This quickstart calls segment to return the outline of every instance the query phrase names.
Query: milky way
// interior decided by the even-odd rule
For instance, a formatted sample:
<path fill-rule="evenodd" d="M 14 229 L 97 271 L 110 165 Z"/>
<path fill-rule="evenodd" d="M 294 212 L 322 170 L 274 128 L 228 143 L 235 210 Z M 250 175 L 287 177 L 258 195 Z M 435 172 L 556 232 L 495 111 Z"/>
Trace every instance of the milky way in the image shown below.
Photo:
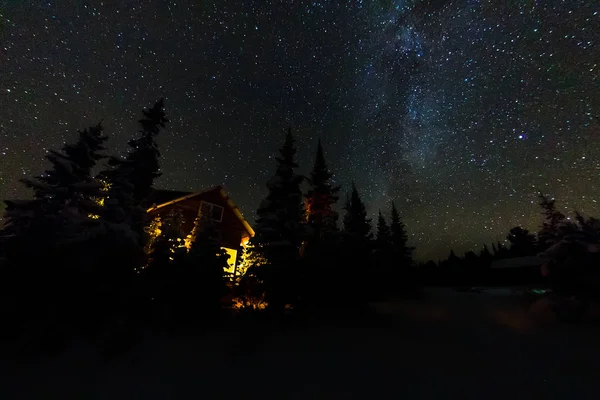
<path fill-rule="evenodd" d="M 556 197 L 560 207 L 600 216 L 600 148 L 599 7 L 590 1 L 274 1 L 0 1 L 0 199 L 30 195 L 16 180 L 43 172 L 45 151 L 74 139 L 77 130 L 103 120 L 114 153 L 124 151 L 126 141 L 135 133 L 140 110 L 164 95 L 171 123 L 160 139 L 163 173 L 156 186 L 191 191 L 222 183 L 250 220 L 275 166 L 273 158 L 289 125 L 298 139 L 300 171 L 306 174 L 312 165 L 317 138 L 321 138 L 337 181 L 347 189 L 353 178 L 371 212 L 388 209 L 392 198 L 398 203 L 419 258 L 446 256 L 452 246 L 459 253 L 503 238 L 509 227 L 520 224 L 533 230 L 541 223 L 535 197 L 538 190 Z"/>

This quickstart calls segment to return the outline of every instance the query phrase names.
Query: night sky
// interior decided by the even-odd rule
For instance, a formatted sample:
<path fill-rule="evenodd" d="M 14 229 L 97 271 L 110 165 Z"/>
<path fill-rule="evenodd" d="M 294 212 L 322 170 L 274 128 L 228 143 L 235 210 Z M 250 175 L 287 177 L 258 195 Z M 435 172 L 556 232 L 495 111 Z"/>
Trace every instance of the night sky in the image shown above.
<path fill-rule="evenodd" d="M 164 0 L 46 1 L 0 0 L 0 199 L 30 195 L 16 180 L 43 172 L 45 152 L 75 139 L 77 130 L 103 120 L 113 153 L 124 152 L 126 141 L 136 133 L 140 110 L 164 95 L 171 123 L 160 137 L 163 173 L 156 187 L 193 191 L 223 183 L 249 221 L 266 191 L 265 183 L 275 170 L 275 154 L 289 125 L 297 139 L 302 174 L 312 167 L 317 138 L 321 138 L 337 182 L 347 188 L 353 178 L 371 213 L 388 208 L 394 198 L 403 216 L 419 258 L 445 257 L 452 246 L 459 253 L 503 238 L 510 227 L 519 224 L 535 230 L 541 221 L 535 193 L 541 191 L 555 197 L 567 213 L 574 209 L 600 216 L 600 6 L 594 1 L 478 1 L 256 0 L 170 1 Z"/>

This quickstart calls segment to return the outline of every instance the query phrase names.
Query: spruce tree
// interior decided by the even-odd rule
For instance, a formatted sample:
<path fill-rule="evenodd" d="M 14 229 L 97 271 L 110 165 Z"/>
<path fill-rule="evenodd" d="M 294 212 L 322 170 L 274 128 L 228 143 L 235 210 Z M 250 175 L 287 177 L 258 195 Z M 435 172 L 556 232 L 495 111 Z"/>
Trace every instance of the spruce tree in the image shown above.
<path fill-rule="evenodd" d="M 141 127 L 138 137 L 128 142 L 130 149 L 127 155 L 123 158 L 111 157 L 108 164 L 109 168 L 101 172 L 100 179 L 106 182 L 105 201 L 103 217 L 108 224 L 108 229 L 115 232 L 129 244 L 143 248 L 148 238 L 144 231 L 148 221 L 144 206 L 144 201 L 151 192 L 154 179 L 160 176 L 159 171 L 160 167 L 159 163 L 160 153 L 156 142 L 156 138 L 160 131 L 169 121 L 164 112 L 164 101 L 160 98 L 151 109 L 143 110 L 143 118 L 139 120 Z"/>
<path fill-rule="evenodd" d="M 129 180 L 128 169 L 129 163 L 121 163 L 118 168 L 110 168 L 100 173 L 100 180 L 107 183 L 103 194 L 103 205 L 99 220 L 103 231 L 94 239 L 94 247 L 99 254 L 93 261 L 95 289 L 90 294 L 93 313 L 102 325 L 95 329 L 107 330 L 112 337 L 125 329 L 129 330 L 133 321 L 139 320 L 148 305 L 151 291 L 147 281 L 139 278 L 143 268 L 149 260 L 144 250 L 147 235 L 144 231 L 147 215 L 142 206 L 134 204 L 133 185 Z"/>
<path fill-rule="evenodd" d="M 265 264 L 257 267 L 256 271 L 249 271 L 251 275 L 257 277 L 264 282 L 267 301 L 271 310 L 276 313 L 283 312 L 285 304 L 294 303 L 296 298 L 295 289 L 292 289 L 292 271 L 295 267 L 298 259 L 301 246 L 306 237 L 303 197 L 300 187 L 304 177 L 294 172 L 298 166 L 295 161 L 296 147 L 290 128 L 280 151 L 280 156 L 276 157 L 277 167 L 275 174 L 267 183 L 268 193 L 257 211 L 258 217 L 256 221 L 256 234 L 253 239 L 254 251 L 258 253 L 257 259 L 267 260 Z"/>
<path fill-rule="evenodd" d="M 479 254 L 479 258 L 481 259 L 483 264 L 488 265 L 491 261 L 493 257 L 493 255 L 490 251 L 487 245 L 488 244 L 484 244 Z"/>
<path fill-rule="evenodd" d="M 338 272 L 336 282 L 338 286 L 333 287 L 346 304 L 360 303 L 372 297 L 377 269 L 373 262 L 373 238 L 371 220 L 367 218 L 366 207 L 362 200 L 354 182 L 352 182 L 351 192 L 347 194 L 343 224 L 340 262 L 345 267 Z"/>
<path fill-rule="evenodd" d="M 208 222 L 199 225 L 197 221 L 197 229 L 186 260 L 184 276 L 180 282 L 184 286 L 177 285 L 179 290 L 186 296 L 185 304 L 181 305 L 183 309 L 187 309 L 192 319 L 194 312 L 199 309 L 210 314 L 217 312 L 220 308 L 220 301 L 227 291 L 225 272 L 228 267 L 228 262 L 229 255 L 219 246 L 218 233 L 215 224 Z"/>
<path fill-rule="evenodd" d="M 147 266 L 140 271 L 140 291 L 145 304 L 149 304 L 148 310 L 152 315 L 152 319 L 161 326 L 168 326 L 168 315 L 172 314 L 174 308 L 176 308 L 175 297 L 180 290 L 177 286 L 178 281 L 181 280 L 181 271 L 188 251 L 183 245 L 184 236 L 181 230 L 182 216 L 180 212 L 172 210 L 163 217 L 156 217 L 146 229 L 154 231 L 149 233 L 153 239 L 147 243 L 145 251 L 148 256 Z"/>
<path fill-rule="evenodd" d="M 344 204 L 343 209 L 345 213 L 343 219 L 342 230 L 344 234 L 344 238 L 346 236 L 345 234 L 350 228 L 352 224 L 352 215 L 350 211 L 352 202 L 351 199 L 351 194 L 346 192 L 346 196 Z M 353 186 L 354 188 L 354 184 L 353 182 Z"/>
<path fill-rule="evenodd" d="M 539 196 L 542 213 L 544 217 L 544 221 L 538 235 L 539 250 L 545 250 L 551 246 L 561 241 L 564 237 L 576 233 L 579 229 L 576 223 L 569 221 L 564 214 L 556 209 L 555 200 L 548 197 L 540 193 Z"/>
<path fill-rule="evenodd" d="M 351 272 L 358 281 L 347 283 L 354 287 L 361 279 L 359 274 L 370 278 L 372 275 L 372 269 L 365 269 L 368 263 L 370 266 L 373 247 L 373 237 L 371 221 L 367 216 L 366 206 L 363 202 L 357 189 L 353 181 L 351 191 L 346 203 L 342 236 L 343 240 L 343 250 L 346 259 L 344 263 L 352 269 L 360 268 Z"/>
<path fill-rule="evenodd" d="M 184 235 L 181 229 L 183 218 L 181 212 L 172 210 L 163 217 L 159 219 L 159 223 L 156 227 L 160 233 L 149 243 L 146 250 L 149 256 L 149 261 L 147 270 L 161 271 L 169 268 L 170 264 L 181 258 L 182 254 L 186 252 L 183 246 L 184 239 Z"/>
<path fill-rule="evenodd" d="M 507 258 L 510 256 L 509 251 L 504 244 L 499 241 L 497 241 L 495 247 L 494 258 L 497 259 L 502 259 Z"/>
<path fill-rule="evenodd" d="M 555 199 L 552 199 L 539 192 L 539 204 L 542 209 L 542 215 L 545 217 L 541 228 L 538 234 L 540 249 L 543 250 L 558 242 L 559 240 L 559 226 L 562 221 L 565 220 L 565 215 L 556 209 Z"/>
<path fill-rule="evenodd" d="M 101 123 L 99 124 L 90 128 L 78 132 L 79 138 L 75 144 L 68 144 L 64 146 L 64 152 L 67 157 L 72 160 L 78 167 L 75 172 L 81 181 L 93 181 L 93 169 L 99 161 L 108 157 L 102 153 L 106 150 L 105 143 L 109 137 L 103 134 L 103 129 Z"/>
<path fill-rule="evenodd" d="M 482 258 L 488 259 L 491 258 L 492 254 L 489 249 L 487 245 L 488 244 L 484 244 L 480 253 L 479 257 Z"/>
<path fill-rule="evenodd" d="M 371 220 L 367 216 L 366 207 L 362 200 L 354 182 L 352 184 L 352 190 L 346 204 L 345 209 L 346 213 L 344 219 L 344 233 L 347 239 L 348 240 L 360 246 L 362 251 L 370 248 L 371 241 L 373 237 L 372 231 Z"/>
<path fill-rule="evenodd" d="M 101 211 L 101 219 L 106 225 L 107 230 L 112 232 L 123 240 L 132 245 L 144 247 L 146 243 L 144 231 L 147 217 L 144 209 L 139 205 L 135 203 L 134 194 L 134 186 L 129 179 L 130 173 L 134 168 L 133 163 L 129 161 L 120 160 L 118 167 L 112 167 L 100 173 L 99 177 L 102 181 L 107 182 L 103 198 L 104 206 Z"/>
<path fill-rule="evenodd" d="M 450 261 L 455 262 L 459 260 L 459 259 L 456 255 L 453 249 L 451 249 L 448 259 L 448 261 Z"/>
<path fill-rule="evenodd" d="M 377 227 L 376 246 L 377 250 L 381 252 L 385 252 L 389 251 L 391 240 L 391 233 L 390 229 L 387 224 L 383 215 L 379 209 L 378 214 Z"/>
<path fill-rule="evenodd" d="M 391 221 L 390 225 L 391 237 L 391 242 L 394 254 L 395 262 L 404 268 L 409 267 L 412 262 L 412 256 L 413 248 L 408 245 L 408 238 L 405 227 L 401 219 L 394 202 L 392 202 L 391 213 Z"/>
<path fill-rule="evenodd" d="M 101 255 L 95 259 L 96 270 L 95 277 L 100 291 L 95 297 L 98 309 L 113 323 L 124 318 L 131 319 L 138 311 L 136 304 L 140 301 L 139 292 L 131 290 L 137 276 L 141 272 L 141 268 L 147 264 L 147 257 L 144 251 L 148 236 L 144 231 L 148 221 L 143 202 L 151 192 L 154 179 L 159 176 L 159 153 L 155 138 L 168 121 L 164 112 L 163 100 L 159 99 L 152 108 L 143 111 L 143 118 L 139 121 L 141 128 L 138 137 L 128 141 L 129 151 L 125 158 L 110 157 L 107 169 L 99 173 L 99 180 L 105 183 L 105 189 L 102 194 L 104 204 L 99 217 L 104 233 L 98 236 L 96 247 L 101 249 Z"/>
<path fill-rule="evenodd" d="M 400 291 L 407 289 L 407 285 L 412 282 L 412 278 L 409 274 L 409 268 L 412 263 L 412 252 L 413 248 L 408 245 L 408 239 L 404 225 L 401 219 L 394 202 L 392 202 L 390 215 L 391 219 L 389 227 L 390 235 L 390 254 L 388 259 L 389 271 L 386 275 L 394 282 L 394 286 L 393 290 Z"/>
<path fill-rule="evenodd" d="M 152 190 L 154 180 L 160 176 L 160 166 L 159 162 L 160 154 L 156 141 L 156 137 L 169 121 L 164 112 L 164 103 L 163 99 L 159 99 L 152 108 L 142 111 L 144 117 L 139 120 L 141 127 L 138 137 L 130 140 L 128 143 L 130 150 L 124 159 L 116 158 L 111 158 L 109 165 L 114 168 L 118 169 L 122 169 L 121 173 L 130 184 L 133 185 L 133 204 L 143 204 L 144 200 L 148 197 Z"/>
<path fill-rule="evenodd" d="M 292 264 L 297 258 L 301 244 L 305 238 L 305 224 L 304 209 L 300 185 L 304 179 L 301 175 L 295 174 L 295 170 L 298 166 L 295 161 L 295 155 L 296 151 L 294 139 L 289 129 L 280 152 L 280 157 L 276 157 L 277 167 L 275 174 L 267 183 L 268 193 L 257 211 L 256 232 L 253 242 L 257 250 L 261 252 L 270 264 L 285 266 L 287 264 Z"/>
<path fill-rule="evenodd" d="M 380 288 L 384 288 L 383 284 L 390 281 L 390 275 L 391 271 L 390 266 L 392 259 L 391 232 L 389 227 L 386 222 L 381 210 L 378 211 L 377 228 L 377 233 L 375 241 L 375 256 L 379 279 L 376 279 Z M 388 289 L 387 285 L 384 286 Z"/>
<path fill-rule="evenodd" d="M 535 236 L 528 231 L 528 230 L 518 226 L 510 229 L 507 239 L 511 244 L 509 250 L 512 257 L 519 257 L 532 256 L 536 254 L 537 250 L 537 245 Z"/>
<path fill-rule="evenodd" d="M 44 254 L 44 248 L 49 251 L 57 250 L 60 245 L 80 239 L 93 221 L 90 221 L 89 214 L 98 212 L 98 206 L 93 200 L 100 192 L 101 187 L 90 174 L 97 161 L 104 157 L 99 153 L 104 149 L 103 144 L 107 138 L 102 133 L 101 124 L 79 132 L 77 143 L 64 145 L 62 152 L 50 150 L 46 156 L 52 167 L 36 178 L 20 180 L 29 188 L 33 189 L 33 200 L 6 200 L 5 220 L 8 222 L 3 230 L 3 236 L 9 237 L 13 250 L 20 247 L 18 243 L 29 245 L 35 243 L 38 248 L 38 255 Z"/>
<path fill-rule="evenodd" d="M 33 321 L 37 320 L 36 315 L 56 327 L 74 323 L 75 309 L 86 301 L 72 302 L 72 298 L 80 298 L 86 289 L 88 262 L 95 254 L 84 250 L 89 245 L 88 236 L 96 232 L 100 223 L 89 214 L 97 211 L 97 205 L 93 200 L 100 194 L 100 185 L 91 177 L 91 171 L 97 161 L 104 157 L 99 153 L 104 149 L 103 144 L 106 138 L 102 133 L 102 127 L 98 125 L 80 132 L 76 143 L 64 145 L 61 152 L 51 151 L 45 156 L 52 166 L 42 176 L 21 181 L 33 191 L 33 199 L 8 201 L 5 216 L 7 223 L 1 233 L 7 261 L 11 267 L 14 292 L 10 296 L 23 297 L 18 302 L 22 308 L 17 313 Z"/>
<path fill-rule="evenodd" d="M 320 139 L 319 138 L 315 162 L 309 180 L 310 188 L 306 194 L 307 202 L 308 226 L 311 230 L 311 241 L 318 243 L 326 239 L 328 235 L 337 231 L 337 227 L 338 213 L 331 207 L 337 202 L 339 198 L 336 194 L 340 191 L 340 186 L 334 186 L 331 181 L 333 175 L 329 170 L 326 163 Z"/>
<path fill-rule="evenodd" d="M 581 240 L 593 245 L 595 250 L 600 244 L 600 219 L 592 217 L 585 218 L 580 212 L 576 212 L 575 220 L 577 221 L 578 227 L 580 234 Z"/>
<path fill-rule="evenodd" d="M 80 212 L 94 218 L 97 217 L 102 206 L 99 202 L 105 185 L 93 175 L 93 170 L 99 161 L 108 158 L 103 152 L 106 150 L 105 143 L 109 137 L 104 135 L 102 125 L 98 125 L 79 132 L 79 140 L 73 145 L 66 145 L 64 151 L 67 156 L 74 161 L 78 167 L 75 172 L 81 183 L 75 186 L 80 191 L 78 208 Z"/>
<path fill-rule="evenodd" d="M 294 278 L 302 289 L 302 297 L 306 306 L 311 307 L 321 307 L 323 303 L 327 301 L 332 288 L 337 283 L 337 261 L 339 263 L 337 226 L 338 214 L 333 208 L 338 199 L 339 186 L 335 186 L 332 182 L 333 174 L 329 171 L 325 159 L 322 144 L 318 139 L 316 155 L 312 170 L 308 178 L 309 188 L 306 195 L 307 227 L 308 236 L 302 257 L 303 266 L 299 275 Z"/>

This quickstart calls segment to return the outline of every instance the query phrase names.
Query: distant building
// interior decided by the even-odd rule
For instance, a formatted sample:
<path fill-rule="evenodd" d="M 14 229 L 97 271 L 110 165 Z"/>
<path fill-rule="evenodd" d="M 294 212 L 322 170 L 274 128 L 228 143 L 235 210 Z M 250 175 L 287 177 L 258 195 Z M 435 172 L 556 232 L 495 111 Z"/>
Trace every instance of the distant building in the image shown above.
<path fill-rule="evenodd" d="M 490 268 L 495 269 L 518 268 L 528 268 L 532 267 L 534 268 L 538 268 L 542 265 L 543 261 L 539 257 L 535 256 L 530 256 L 528 257 L 521 257 L 495 260 L 491 263 Z"/>
<path fill-rule="evenodd" d="M 218 186 L 199 192 L 187 192 L 167 190 L 155 190 L 146 202 L 151 206 L 146 210 L 153 218 L 164 217 L 173 211 L 178 212 L 183 216 L 181 230 L 184 236 L 191 234 L 196 220 L 200 218 L 215 224 L 218 234 L 220 245 L 230 256 L 228 261 L 230 268 L 228 272 L 234 275 L 240 259 L 239 255 L 248 242 L 250 238 L 254 236 L 254 231 L 222 187 Z"/>
<path fill-rule="evenodd" d="M 520 285 L 539 284 L 545 281 L 541 267 L 543 260 L 535 255 L 528 257 L 521 257 L 495 260 L 490 264 L 489 274 L 490 282 L 494 284 L 509 285 Z"/>

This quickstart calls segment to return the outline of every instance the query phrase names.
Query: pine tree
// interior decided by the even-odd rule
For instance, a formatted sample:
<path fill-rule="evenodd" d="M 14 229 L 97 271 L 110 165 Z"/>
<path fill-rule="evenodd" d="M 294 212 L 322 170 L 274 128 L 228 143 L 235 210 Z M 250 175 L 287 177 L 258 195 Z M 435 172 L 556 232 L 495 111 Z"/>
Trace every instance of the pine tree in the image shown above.
<path fill-rule="evenodd" d="M 341 234 L 342 241 L 340 250 L 341 264 L 345 267 L 337 273 L 337 286 L 331 287 L 339 291 L 338 295 L 347 304 L 354 302 L 362 302 L 368 299 L 372 299 L 377 282 L 376 278 L 378 269 L 373 260 L 373 237 L 371 221 L 367 216 L 366 207 L 362 200 L 354 182 L 352 182 L 351 192 L 347 196 L 346 203 L 344 209 L 343 230 Z"/>
<path fill-rule="evenodd" d="M 361 277 L 371 279 L 373 272 L 371 269 L 367 269 L 366 266 L 371 264 L 371 259 L 373 248 L 373 237 L 371 219 L 367 218 L 367 214 L 366 207 L 362 200 L 354 182 L 352 182 L 351 191 L 347 197 L 344 216 L 342 237 L 343 241 L 343 250 L 346 260 L 344 264 L 349 266 L 356 271 L 350 272 L 355 280 L 348 283 L 351 288 L 362 282 Z"/>
<path fill-rule="evenodd" d="M 301 175 L 295 174 L 295 170 L 298 166 L 295 161 L 295 155 L 296 151 L 294 139 L 289 129 L 284 143 L 280 151 L 281 157 L 276 157 L 277 165 L 276 174 L 267 182 L 268 194 L 257 211 L 258 217 L 256 223 L 256 234 L 253 240 L 257 250 L 261 252 L 270 264 L 286 266 L 284 265 L 294 263 L 297 258 L 301 244 L 305 238 L 305 224 L 304 209 L 300 185 L 304 179 Z"/>
<path fill-rule="evenodd" d="M 148 269 L 158 269 L 167 268 L 177 258 L 181 258 L 182 254 L 186 252 L 183 245 L 184 237 L 181 227 L 183 218 L 182 213 L 175 210 L 172 210 L 163 217 L 159 219 L 159 223 L 155 229 L 158 230 L 158 234 L 152 242 L 147 245 L 147 252 L 149 255 L 149 260 Z"/>
<path fill-rule="evenodd" d="M 107 138 L 102 133 L 101 124 L 79 132 L 77 143 L 64 145 L 62 152 L 50 150 L 46 156 L 52 167 L 39 177 L 20 180 L 35 192 L 32 200 L 8 200 L 5 215 L 7 223 L 2 231 L 3 235 L 10 237 L 11 247 L 18 247 L 17 242 L 27 245 L 36 244 L 40 255 L 44 253 L 43 248 L 56 250 L 60 245 L 80 239 L 93 221 L 90 221 L 89 214 L 98 211 L 98 206 L 92 199 L 99 194 L 101 187 L 91 175 L 91 170 L 103 156 L 99 153 L 104 149 L 103 144 Z"/>
<path fill-rule="evenodd" d="M 394 258 L 401 267 L 405 268 L 410 266 L 412 262 L 412 256 L 413 248 L 408 245 L 408 238 L 404 224 L 401 220 L 394 202 L 392 202 L 391 213 L 391 224 L 390 222 L 391 240 L 394 254 Z"/>
<path fill-rule="evenodd" d="M 3 245 L 6 249 L 6 258 L 14 274 L 11 278 L 14 291 L 11 295 L 19 299 L 20 310 L 16 312 L 32 321 L 42 320 L 54 327 L 49 330 L 63 329 L 65 323 L 74 324 L 77 306 L 86 301 L 73 302 L 72 298 L 78 298 L 87 289 L 88 261 L 93 258 L 94 253 L 84 251 L 89 245 L 88 237 L 96 233 L 100 223 L 89 215 L 98 210 L 94 198 L 100 194 L 100 185 L 91 177 L 91 170 L 102 157 L 103 144 L 106 138 L 102 133 L 102 127 L 98 125 L 80 132 L 76 143 L 64 145 L 61 152 L 51 151 L 45 156 L 52 166 L 44 174 L 33 179 L 26 179 L 21 181 L 34 192 L 33 199 L 8 201 L 5 216 L 7 223 L 1 232 Z"/>
<path fill-rule="evenodd" d="M 308 225 L 311 230 L 311 241 L 316 242 L 322 241 L 329 234 L 337 231 L 337 227 L 338 213 L 331 208 L 340 199 L 337 195 L 341 187 L 332 185 L 331 180 L 333 174 L 329 171 L 324 156 L 323 149 L 319 138 L 315 162 L 309 180 L 310 188 L 306 196 L 307 202 Z"/>
<path fill-rule="evenodd" d="M 539 204 L 542 209 L 542 213 L 544 217 L 544 221 L 538 235 L 538 240 L 541 251 L 560 241 L 560 232 L 559 232 L 561 223 L 566 219 L 565 215 L 556 209 L 555 199 L 551 199 L 539 192 Z"/>
<path fill-rule="evenodd" d="M 519 257 L 532 256 L 536 254 L 537 250 L 537 245 L 535 236 L 526 229 L 519 226 L 517 226 L 510 229 L 507 239 L 511 244 L 509 251 L 513 257 Z"/>
<path fill-rule="evenodd" d="M 488 244 L 484 244 L 480 253 L 479 257 L 484 259 L 488 259 L 491 258 L 492 254 L 489 249 L 487 245 Z"/>
<path fill-rule="evenodd" d="M 108 224 L 108 229 L 113 231 L 131 245 L 143 248 L 149 237 L 143 232 L 148 223 L 148 218 L 144 209 L 144 201 L 151 192 L 154 179 L 160 176 L 159 169 L 159 162 L 160 154 L 156 141 L 156 136 L 169 120 L 165 116 L 163 99 L 159 99 L 149 110 L 143 110 L 143 118 L 139 120 L 141 128 L 139 137 L 129 141 L 130 150 L 125 158 L 110 157 L 109 168 L 101 172 L 99 178 L 107 183 L 104 209 L 101 215 Z"/>
<path fill-rule="evenodd" d="M 448 258 L 448 261 L 452 261 L 455 262 L 459 260 L 459 257 L 457 257 L 453 249 L 452 248 Z"/>
<path fill-rule="evenodd" d="M 447 285 L 448 283 L 453 285 L 457 283 L 462 275 L 463 271 L 461 259 L 456 255 L 452 248 L 446 260 L 441 261 L 439 265 L 440 281 Z"/>
<path fill-rule="evenodd" d="M 252 267 L 248 272 L 263 282 L 265 286 L 266 297 L 270 310 L 276 313 L 281 313 L 286 305 L 296 301 L 296 290 L 292 288 L 292 271 L 296 266 L 301 246 L 306 237 L 303 197 L 300 186 L 304 178 L 294 172 L 298 166 L 295 161 L 295 142 L 290 129 L 280 150 L 280 157 L 276 157 L 277 167 L 275 174 L 267 183 L 268 193 L 257 211 L 258 217 L 256 221 L 255 237 L 253 238 L 254 250 L 257 254 L 256 259 L 266 260 L 266 264 L 260 266 Z"/>
<path fill-rule="evenodd" d="M 484 244 L 479 254 L 479 258 L 480 258 L 483 264 L 488 265 L 491 263 L 492 258 L 493 260 L 493 255 L 486 244 Z"/>
<path fill-rule="evenodd" d="M 138 138 L 131 139 L 128 143 L 130 150 L 125 159 L 113 158 L 108 162 L 110 166 L 117 169 L 122 169 L 121 173 L 124 177 L 133 187 L 133 204 L 142 204 L 151 192 L 154 180 L 160 176 L 160 166 L 159 162 L 160 154 L 156 141 L 156 137 L 169 121 L 164 112 L 164 103 L 163 99 L 159 99 L 152 108 L 143 111 L 143 118 L 139 120 L 141 127 Z"/>
<path fill-rule="evenodd" d="M 64 152 L 67 157 L 72 160 L 77 167 L 76 174 L 81 181 L 93 181 L 93 169 L 99 161 L 108 157 L 101 152 L 106 151 L 105 144 L 108 138 L 103 132 L 101 123 L 90 128 L 78 132 L 79 138 L 75 145 L 68 144 L 64 146 Z"/>
<path fill-rule="evenodd" d="M 387 291 L 391 289 L 390 280 L 393 269 L 391 268 L 393 252 L 392 253 L 391 238 L 391 233 L 383 215 L 379 209 L 378 213 L 377 226 L 377 233 L 375 241 L 375 258 L 376 270 L 373 282 L 380 289 L 377 291 L 381 292 L 383 287 Z"/>
<path fill-rule="evenodd" d="M 134 198 L 134 185 L 129 181 L 130 171 L 134 168 L 131 161 L 121 161 L 118 167 L 112 167 L 100 173 L 99 178 L 103 181 L 107 182 L 107 187 L 103 195 L 104 206 L 100 212 L 101 219 L 106 225 L 106 229 L 119 238 L 119 242 L 123 240 L 131 245 L 143 248 L 145 246 L 147 237 L 144 232 L 147 218 L 145 211 L 141 206 L 136 204 Z"/>
<path fill-rule="evenodd" d="M 99 253 L 92 262 L 95 287 L 90 293 L 92 314 L 102 325 L 93 329 L 111 332 L 107 335 L 115 340 L 124 330 L 129 331 L 132 323 L 144 315 L 154 293 L 147 280 L 140 276 L 143 267 L 148 264 L 148 257 L 144 250 L 148 234 L 144 232 L 147 216 L 146 212 L 141 206 L 134 203 L 133 191 L 134 187 L 128 179 L 128 171 L 129 163 L 123 163 L 117 168 L 113 167 L 100 173 L 100 180 L 106 183 L 102 199 L 104 205 L 100 211 L 98 220 L 102 227 L 102 234 L 98 234 L 94 242 L 94 251 Z"/>
<path fill-rule="evenodd" d="M 577 222 L 580 233 L 581 240 L 585 241 L 586 243 L 593 244 L 595 248 L 600 246 L 600 219 L 592 217 L 585 218 L 581 213 L 577 212 L 575 218 Z"/>
<path fill-rule="evenodd" d="M 200 309 L 211 313 L 219 310 L 221 298 L 227 293 L 225 271 L 229 267 L 228 262 L 229 255 L 220 247 L 218 239 L 218 232 L 214 224 L 210 223 L 202 223 L 200 227 L 196 230 L 195 239 L 191 246 L 186 260 L 185 287 L 179 289 L 194 297 L 188 304 L 190 312 Z"/>
<path fill-rule="evenodd" d="M 343 228 L 343 233 L 347 232 L 349 230 L 352 225 L 352 215 L 350 211 L 352 205 L 351 194 L 346 192 L 346 196 L 343 208 L 344 212 L 345 211 L 342 228 Z"/>
<path fill-rule="evenodd" d="M 376 247 L 379 251 L 383 251 L 387 252 L 389 249 L 391 241 L 391 233 L 390 229 L 387 224 L 383 215 L 379 209 L 378 213 L 377 230 L 376 243 Z"/>
<path fill-rule="evenodd" d="M 313 169 L 308 179 L 309 189 L 306 195 L 307 221 L 307 230 L 308 234 L 305 248 L 302 254 L 302 267 L 299 273 L 294 278 L 302 289 L 302 297 L 306 306 L 311 307 L 321 307 L 323 303 L 327 301 L 332 288 L 337 284 L 337 265 L 339 261 L 338 246 L 339 237 L 337 223 L 339 215 L 333 208 L 338 199 L 339 186 L 334 186 L 332 182 L 333 175 L 328 169 L 320 139 L 319 138 Z"/>
<path fill-rule="evenodd" d="M 140 293 L 131 290 L 133 283 L 139 280 L 133 278 L 141 273 L 141 268 L 147 264 L 147 256 L 144 251 L 149 236 L 144 231 L 148 221 L 143 202 L 152 189 L 153 180 L 159 176 L 159 159 L 160 155 L 155 138 L 168 121 L 165 115 L 161 98 L 152 108 L 143 111 L 143 118 L 139 121 L 141 129 L 138 137 L 129 141 L 130 150 L 124 158 L 110 157 L 108 164 L 108 168 L 100 173 L 98 177 L 105 185 L 102 197 L 104 204 L 99 215 L 99 220 L 104 232 L 98 236 L 95 247 L 100 250 L 100 255 L 93 261 L 96 266 L 95 277 L 100 293 L 95 294 L 97 311 L 114 323 L 119 320 L 132 318 L 138 311 L 135 305 L 139 300 Z"/>
<path fill-rule="evenodd" d="M 361 246 L 361 251 L 370 248 L 370 243 L 373 237 L 371 222 L 367 217 L 366 207 L 362 200 L 354 182 L 352 184 L 352 190 L 346 204 L 345 209 L 346 213 L 344 219 L 344 234 L 349 241 Z"/>
<path fill-rule="evenodd" d="M 507 258 L 510 256 L 509 251 L 504 244 L 499 241 L 497 241 L 495 247 L 494 258 L 497 259 L 502 259 Z"/>
<path fill-rule="evenodd" d="M 152 319 L 163 326 L 168 325 L 168 315 L 172 314 L 173 310 L 177 305 L 175 300 L 180 289 L 176 284 L 181 280 L 188 279 L 181 277 L 187 251 L 183 245 L 184 236 L 181 230 L 182 216 L 180 212 L 172 211 L 163 217 L 156 217 L 147 228 L 151 239 L 147 244 L 145 251 L 148 255 L 148 264 L 140 273 L 140 288 L 146 304 L 150 304 L 149 310 L 152 314 Z"/>
<path fill-rule="evenodd" d="M 93 170 L 99 161 L 108 158 L 103 152 L 106 150 L 105 143 L 108 138 L 104 133 L 100 123 L 96 126 L 79 132 L 79 139 L 75 145 L 67 145 L 63 148 L 65 153 L 78 167 L 75 172 L 81 183 L 76 186 L 80 193 L 80 200 L 78 206 L 79 211 L 93 218 L 97 217 L 102 206 L 99 200 L 104 189 L 104 184 L 93 176 Z"/>

